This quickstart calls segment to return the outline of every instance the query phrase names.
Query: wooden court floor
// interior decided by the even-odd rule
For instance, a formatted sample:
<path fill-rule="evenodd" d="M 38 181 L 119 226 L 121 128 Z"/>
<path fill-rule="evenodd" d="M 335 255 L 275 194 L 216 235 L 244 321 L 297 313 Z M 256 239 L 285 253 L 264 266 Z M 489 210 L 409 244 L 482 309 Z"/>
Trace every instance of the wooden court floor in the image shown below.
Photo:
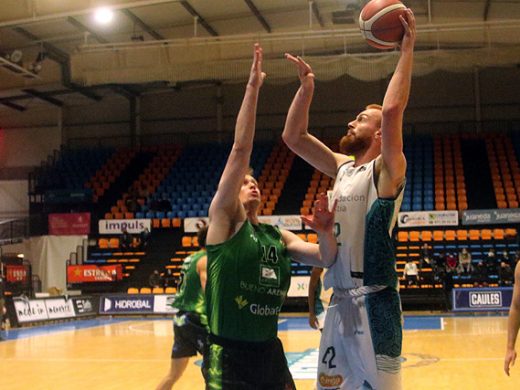
<path fill-rule="evenodd" d="M 172 328 L 170 319 L 131 319 L 120 322 L 106 320 L 99 326 L 76 329 L 72 325 L 62 324 L 58 331 L 33 335 L 28 337 L 0 342 L 0 390 L 53 389 L 154 389 L 168 368 L 172 341 Z M 403 366 L 404 389 L 414 390 L 441 389 L 520 389 L 520 362 L 513 368 L 511 377 L 507 377 L 502 370 L 505 347 L 507 323 L 506 317 L 447 317 L 442 319 L 442 328 L 435 330 L 405 330 L 403 353 L 405 360 Z M 300 352 L 316 348 L 319 340 L 319 332 L 310 329 L 281 331 L 280 336 L 287 352 Z M 203 389 L 203 381 L 195 357 L 190 362 L 184 376 L 174 388 L 180 390 Z M 296 380 L 297 388 L 305 390 L 314 388 L 314 380 Z"/>

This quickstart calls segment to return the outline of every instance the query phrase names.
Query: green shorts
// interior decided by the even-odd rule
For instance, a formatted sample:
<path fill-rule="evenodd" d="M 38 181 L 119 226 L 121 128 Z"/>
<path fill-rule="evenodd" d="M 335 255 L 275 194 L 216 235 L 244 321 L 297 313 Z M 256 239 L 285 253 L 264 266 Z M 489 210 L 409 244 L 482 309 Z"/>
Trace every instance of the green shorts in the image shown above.
<path fill-rule="evenodd" d="M 263 342 L 248 342 L 226 339 L 210 334 L 206 353 L 204 353 L 203 373 L 206 383 L 206 390 L 292 390 L 296 388 L 288 367 L 281 341 L 277 338 Z"/>

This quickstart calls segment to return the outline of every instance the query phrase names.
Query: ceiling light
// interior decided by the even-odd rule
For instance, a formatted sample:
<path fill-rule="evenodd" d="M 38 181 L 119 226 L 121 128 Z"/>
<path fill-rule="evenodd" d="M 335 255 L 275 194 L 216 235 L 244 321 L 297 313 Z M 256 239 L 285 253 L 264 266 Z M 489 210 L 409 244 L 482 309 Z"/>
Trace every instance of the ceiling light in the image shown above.
<path fill-rule="evenodd" d="M 111 22 L 113 18 L 114 15 L 112 10 L 104 7 L 105 8 L 100 8 L 96 10 L 94 14 L 94 18 L 99 24 L 103 24 L 105 25 Z"/>

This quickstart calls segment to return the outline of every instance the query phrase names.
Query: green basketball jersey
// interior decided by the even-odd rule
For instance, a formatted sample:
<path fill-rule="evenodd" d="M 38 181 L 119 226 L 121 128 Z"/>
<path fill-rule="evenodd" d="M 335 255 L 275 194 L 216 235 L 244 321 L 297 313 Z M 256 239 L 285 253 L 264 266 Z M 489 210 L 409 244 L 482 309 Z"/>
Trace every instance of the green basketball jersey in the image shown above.
<path fill-rule="evenodd" d="M 202 324 L 207 324 L 205 312 L 204 293 L 202 289 L 199 276 L 197 272 L 197 264 L 202 257 L 206 255 L 206 250 L 201 250 L 185 258 L 181 270 L 181 280 L 177 294 L 172 306 L 183 311 L 194 312 L 200 315 Z"/>
<path fill-rule="evenodd" d="M 207 266 L 206 305 L 210 331 L 217 336 L 244 341 L 265 341 L 277 336 L 278 316 L 290 285 L 290 260 L 280 232 L 276 227 L 265 224 L 253 225 L 246 220 L 239 231 L 227 241 L 216 245 L 207 245 L 208 262 Z"/>

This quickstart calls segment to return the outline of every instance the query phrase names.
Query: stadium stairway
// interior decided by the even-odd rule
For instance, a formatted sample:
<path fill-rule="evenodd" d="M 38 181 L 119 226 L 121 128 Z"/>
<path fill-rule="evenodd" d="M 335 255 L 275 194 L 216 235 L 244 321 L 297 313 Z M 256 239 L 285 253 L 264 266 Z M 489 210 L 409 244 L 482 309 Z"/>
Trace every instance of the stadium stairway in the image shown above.
<path fill-rule="evenodd" d="M 296 155 L 292 167 L 282 193 L 278 201 L 276 208 L 276 215 L 287 215 L 300 214 L 300 207 L 304 199 L 309 183 L 310 182 L 314 171 L 313 167 Z"/>
<path fill-rule="evenodd" d="M 461 148 L 464 170 L 464 174 L 466 182 L 468 209 L 493 209 L 497 207 L 493 190 L 493 185 L 491 178 L 485 142 L 483 139 L 471 139 L 461 139 Z"/>
<path fill-rule="evenodd" d="M 153 229 L 151 237 L 146 250 L 146 254 L 139 265 L 137 272 L 132 273 L 129 278 L 125 281 L 124 292 L 130 287 L 149 287 L 149 276 L 156 268 L 161 273 L 165 272 L 165 267 L 170 264 L 170 259 L 175 252 L 180 246 L 181 238 L 183 234 L 181 229 Z"/>
<path fill-rule="evenodd" d="M 150 152 L 139 152 L 120 174 L 120 175 L 100 199 L 96 208 L 96 217 L 92 224 L 96 230 L 97 228 L 99 219 L 103 219 L 106 211 L 109 210 L 112 205 L 116 203 L 117 199 L 121 198 L 121 194 L 127 191 L 136 177 L 138 177 L 141 172 L 145 170 L 151 160 L 154 156 L 154 153 Z"/>

